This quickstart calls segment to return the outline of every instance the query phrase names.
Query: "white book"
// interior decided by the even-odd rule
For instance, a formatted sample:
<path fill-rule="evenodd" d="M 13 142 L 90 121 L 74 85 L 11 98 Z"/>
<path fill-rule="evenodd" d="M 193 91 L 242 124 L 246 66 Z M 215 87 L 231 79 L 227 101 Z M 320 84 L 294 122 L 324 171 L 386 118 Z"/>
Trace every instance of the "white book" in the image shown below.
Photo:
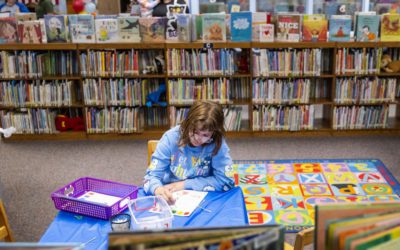
<path fill-rule="evenodd" d="M 86 15 L 79 14 L 81 15 L 70 15 L 68 16 L 70 31 L 71 39 L 73 43 L 95 43 L 95 27 L 94 18 L 93 16 L 89 14 L 84 14 Z"/>
<path fill-rule="evenodd" d="M 107 18 L 103 19 L 95 19 L 96 38 L 96 42 L 99 43 L 111 43 L 118 42 L 119 39 L 118 34 L 118 28 L 117 19 L 111 18 Z"/>
<path fill-rule="evenodd" d="M 117 18 L 118 22 L 118 31 L 119 41 L 121 42 L 125 42 L 129 43 L 130 42 L 134 42 L 136 43 L 141 41 L 141 39 L 139 29 L 139 17 L 131 16 L 120 16 Z"/>

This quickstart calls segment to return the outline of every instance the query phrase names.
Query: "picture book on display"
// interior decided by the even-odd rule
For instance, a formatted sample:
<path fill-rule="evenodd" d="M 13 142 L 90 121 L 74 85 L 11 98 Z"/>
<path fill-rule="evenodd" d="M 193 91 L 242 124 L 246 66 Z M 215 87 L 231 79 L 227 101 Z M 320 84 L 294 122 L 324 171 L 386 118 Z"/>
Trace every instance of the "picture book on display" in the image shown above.
<path fill-rule="evenodd" d="M 327 19 L 330 19 L 332 15 L 351 15 L 357 11 L 357 8 L 355 3 L 349 3 L 339 2 L 327 1 L 325 6 L 325 13 L 327 17 Z"/>
<path fill-rule="evenodd" d="M 139 25 L 140 33 L 142 38 L 142 42 L 164 42 L 165 40 L 165 36 L 166 18 L 162 17 L 149 17 L 145 18 L 140 18 L 139 21 Z"/>
<path fill-rule="evenodd" d="M 25 12 L 17 12 L 19 13 L 15 13 L 14 15 L 18 23 L 18 21 L 28 21 L 37 20 L 37 17 L 35 12 L 23 13 Z"/>
<path fill-rule="evenodd" d="M 226 29 L 225 18 L 225 14 L 203 14 L 202 17 L 202 25 L 203 35 L 202 39 L 205 41 L 226 41 Z"/>
<path fill-rule="evenodd" d="M 262 42 L 273 42 L 274 40 L 274 25 L 272 24 L 260 24 L 258 30 L 259 28 L 259 41 Z"/>
<path fill-rule="evenodd" d="M 230 18 L 231 40 L 234 41 L 240 42 L 241 41 L 251 41 L 252 37 L 252 13 L 250 12 L 232 12 Z"/>
<path fill-rule="evenodd" d="M 361 12 L 356 15 L 356 25 L 355 31 L 356 39 L 357 41 L 370 42 L 378 41 L 379 35 L 379 28 L 380 18 L 378 15 L 370 14 L 364 14 Z"/>
<path fill-rule="evenodd" d="M 5 18 L 0 18 L 0 43 L 13 43 L 17 42 L 17 28 L 16 19 L 13 17 L 3 17 Z"/>
<path fill-rule="evenodd" d="M 46 30 L 45 23 L 44 19 L 38 19 L 40 20 L 35 20 L 33 21 L 39 22 L 40 26 L 41 33 L 42 39 L 42 43 L 47 43 L 47 34 Z M 17 24 L 18 26 L 18 23 Z"/>
<path fill-rule="evenodd" d="M 282 14 L 278 13 L 276 19 L 277 17 L 276 24 L 277 22 L 276 29 L 276 37 L 277 41 L 292 42 L 296 42 L 300 41 L 301 18 L 299 14 Z"/>
<path fill-rule="evenodd" d="M 334 41 L 343 42 L 350 41 L 350 35 L 352 24 L 352 19 L 350 15 L 332 15 L 330 20 L 329 23 L 329 41 Z"/>
<path fill-rule="evenodd" d="M 239 12 L 241 11 L 241 7 L 239 1 L 235 0 L 230 0 L 232 1 L 228 1 L 228 5 L 227 7 L 228 13 Z"/>
<path fill-rule="evenodd" d="M 118 27 L 119 41 L 122 42 L 128 42 L 126 43 L 133 42 L 139 42 L 141 41 L 139 25 L 139 17 L 131 16 L 120 16 L 117 18 L 118 22 Z"/>
<path fill-rule="evenodd" d="M 225 12 L 225 1 L 223 0 L 217 0 L 213 1 L 207 0 L 200 0 L 199 6 L 200 12 L 201 14 L 208 13 L 220 13 Z"/>
<path fill-rule="evenodd" d="M 315 208 L 315 220 L 316 235 L 320 235 L 315 240 L 315 245 L 316 249 L 358 249 L 356 248 L 345 248 L 350 245 L 356 240 L 363 238 L 369 234 L 370 235 L 384 231 L 387 229 L 391 230 L 400 224 L 400 202 L 392 201 L 387 202 L 372 202 L 350 203 L 326 204 L 317 204 Z"/>
<path fill-rule="evenodd" d="M 386 14 L 381 15 L 381 41 L 400 41 L 400 14 L 396 13 L 397 14 L 388 13 Z"/>
<path fill-rule="evenodd" d="M 283 226 L 279 225 L 258 225 L 260 226 L 242 227 L 220 227 L 198 228 L 191 228 L 163 230 L 147 231 L 111 232 L 108 238 L 108 250 L 127 249 L 167 249 L 171 250 L 186 249 L 196 250 L 207 249 L 251 249 L 255 250 L 268 249 L 283 249 L 284 241 L 284 233 Z"/>
<path fill-rule="evenodd" d="M 191 40 L 192 33 L 191 28 L 192 27 L 191 20 L 191 15 L 187 14 L 177 14 L 176 17 L 177 27 L 177 31 L 178 41 L 185 42 L 190 42 Z"/>
<path fill-rule="evenodd" d="M 68 25 L 68 19 L 67 15 L 45 15 L 44 17 L 44 21 L 46 30 L 47 38 L 47 42 L 51 43 L 56 42 L 64 43 L 69 42 Z"/>
<path fill-rule="evenodd" d="M 44 22 L 39 20 L 36 20 L 32 21 L 26 21 L 17 23 L 17 27 L 18 41 L 21 43 L 33 44 L 38 43 L 46 43 L 47 39 L 45 31 Z"/>
<path fill-rule="evenodd" d="M 253 13 L 252 14 L 252 41 L 260 41 L 260 35 L 259 37 L 260 31 L 260 25 L 266 24 L 270 24 L 271 22 L 271 14 L 267 12 L 255 12 Z"/>
<path fill-rule="evenodd" d="M 302 31 L 302 40 L 305 41 L 312 42 L 316 42 L 327 41 L 328 21 L 326 20 L 324 15 L 316 14 L 312 15 L 305 15 L 303 16 Z"/>
<path fill-rule="evenodd" d="M 203 33 L 202 26 L 202 16 L 200 15 L 191 15 L 191 37 L 192 41 L 195 41 L 202 40 L 202 31 Z"/>
<path fill-rule="evenodd" d="M 108 43 L 119 42 L 118 31 L 118 23 L 116 18 L 96 18 L 95 20 L 96 40 L 97 43 Z"/>
<path fill-rule="evenodd" d="M 168 40 L 178 40 L 177 27 L 177 14 L 183 14 L 187 13 L 187 8 L 188 8 L 187 4 L 180 4 L 176 1 L 172 4 L 168 4 L 166 8 L 167 8 L 166 19 L 167 17 L 165 31 L 166 32 L 165 37 Z"/>
<path fill-rule="evenodd" d="M 225 19 L 226 35 L 226 40 L 231 40 L 231 14 L 227 14 L 225 15 Z"/>
<path fill-rule="evenodd" d="M 385 2 L 377 2 L 375 5 L 374 9 L 378 15 L 381 15 L 386 13 L 390 13 L 392 9 L 397 9 L 397 5 L 388 1 L 389 2 L 383 3 Z"/>
<path fill-rule="evenodd" d="M 71 40 L 74 43 L 94 43 L 95 41 L 95 27 L 94 18 L 92 15 L 88 14 L 81 14 L 77 15 L 69 15 L 68 17 L 69 25 Z"/>

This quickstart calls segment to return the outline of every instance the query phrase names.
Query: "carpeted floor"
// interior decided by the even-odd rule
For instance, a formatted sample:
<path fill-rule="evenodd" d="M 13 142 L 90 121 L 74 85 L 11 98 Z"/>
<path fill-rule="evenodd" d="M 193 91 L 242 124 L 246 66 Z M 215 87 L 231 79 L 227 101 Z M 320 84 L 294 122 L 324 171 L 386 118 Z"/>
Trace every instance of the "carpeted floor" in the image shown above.
<path fill-rule="evenodd" d="M 134 141 L 94 141 L 72 142 L 46 142 L 42 141 L 30 142 L 0 142 L 0 196 L 4 203 L 7 210 L 11 226 L 18 241 L 38 241 L 57 212 L 50 197 L 51 192 L 64 185 L 82 176 L 89 176 L 140 185 L 142 177 L 145 171 L 147 158 L 147 141 L 141 140 Z M 331 159 L 344 158 L 376 158 L 382 160 L 398 181 L 400 177 L 400 137 L 383 137 L 371 136 L 369 137 L 321 137 L 313 138 L 309 137 L 299 138 L 253 138 L 227 139 L 231 150 L 232 159 L 314 159 L 327 158 Z M 290 241 L 294 237 L 288 237 Z"/>

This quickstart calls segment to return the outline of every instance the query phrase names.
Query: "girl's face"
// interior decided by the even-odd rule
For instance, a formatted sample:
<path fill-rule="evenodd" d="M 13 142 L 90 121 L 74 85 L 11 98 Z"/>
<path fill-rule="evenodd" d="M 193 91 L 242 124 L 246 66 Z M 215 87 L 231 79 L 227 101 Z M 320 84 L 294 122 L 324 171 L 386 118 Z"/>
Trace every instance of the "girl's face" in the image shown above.
<path fill-rule="evenodd" d="M 7 0 L 7 5 L 9 6 L 13 6 L 16 2 L 16 0 Z"/>
<path fill-rule="evenodd" d="M 193 132 L 189 133 L 190 140 L 190 144 L 195 147 L 197 147 L 207 143 L 211 143 L 212 141 L 213 132 L 208 130 L 197 130 L 197 129 Z"/>

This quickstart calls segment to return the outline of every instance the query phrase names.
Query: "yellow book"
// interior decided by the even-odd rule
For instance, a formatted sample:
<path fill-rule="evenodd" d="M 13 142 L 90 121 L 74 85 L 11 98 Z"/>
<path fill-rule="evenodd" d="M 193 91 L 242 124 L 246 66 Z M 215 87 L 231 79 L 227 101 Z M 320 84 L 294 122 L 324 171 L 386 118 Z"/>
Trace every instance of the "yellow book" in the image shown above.
<path fill-rule="evenodd" d="M 400 41 L 400 14 L 388 13 L 382 15 L 381 20 L 381 41 Z"/>

